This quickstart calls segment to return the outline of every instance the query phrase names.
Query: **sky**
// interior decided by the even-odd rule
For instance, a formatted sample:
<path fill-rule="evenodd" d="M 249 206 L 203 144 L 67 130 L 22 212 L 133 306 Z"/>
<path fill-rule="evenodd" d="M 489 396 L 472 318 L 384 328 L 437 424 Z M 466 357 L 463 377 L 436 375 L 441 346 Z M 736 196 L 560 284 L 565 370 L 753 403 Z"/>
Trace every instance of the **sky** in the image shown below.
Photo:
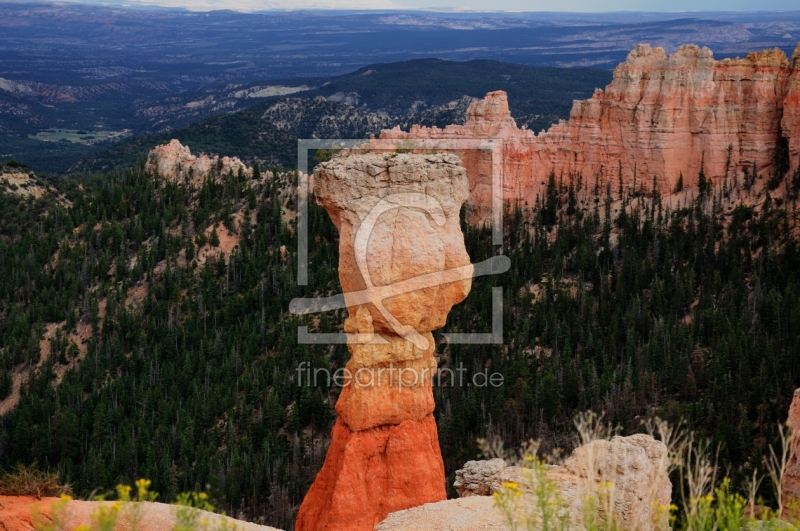
<path fill-rule="evenodd" d="M 117 5 L 155 5 L 167 7 L 179 7 L 203 11 L 218 9 L 230 9 L 240 11 L 256 11 L 276 9 L 417 9 L 495 11 L 534 11 L 589 12 L 638 11 L 655 12 L 693 12 L 701 8 L 703 12 L 716 11 L 745 11 L 800 10 L 800 0 L 705 0 L 701 2 L 693 0 L 489 0 L 71 0 L 86 3 Z"/>

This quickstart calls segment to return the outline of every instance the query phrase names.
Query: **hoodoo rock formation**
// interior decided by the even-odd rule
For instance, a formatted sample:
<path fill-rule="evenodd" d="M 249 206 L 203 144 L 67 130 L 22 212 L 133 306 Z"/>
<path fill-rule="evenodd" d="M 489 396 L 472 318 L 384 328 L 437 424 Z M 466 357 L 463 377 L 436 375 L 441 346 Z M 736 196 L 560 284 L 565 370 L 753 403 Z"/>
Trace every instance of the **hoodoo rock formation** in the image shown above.
<path fill-rule="evenodd" d="M 160 176 L 163 180 L 171 180 L 187 178 L 200 181 L 207 175 L 213 171 L 217 171 L 221 176 L 230 173 L 236 176 L 240 170 L 247 177 L 252 177 L 252 169 L 247 167 L 243 162 L 236 157 L 210 157 L 204 154 L 197 156 L 192 154 L 188 146 L 183 146 L 178 140 L 174 139 L 167 144 L 157 146 L 149 152 L 145 165 L 145 171 L 151 174 Z"/>
<path fill-rule="evenodd" d="M 696 186 L 701 167 L 714 183 L 748 168 L 763 172 L 773 167 L 778 149 L 787 146 L 792 170 L 800 163 L 800 44 L 790 60 L 778 49 L 752 53 L 745 58 L 714 60 L 711 50 L 693 45 L 683 45 L 669 57 L 663 49 L 644 44 L 637 46 L 615 70 L 612 83 L 604 90 L 597 89 L 589 100 L 575 101 L 569 118 L 538 134 L 517 127 L 510 113 L 505 92 L 493 92 L 469 108 L 465 125 L 451 125 L 443 129 L 414 126 L 406 133 L 397 128 L 385 131 L 370 143 L 372 149 L 390 149 L 394 143 L 410 140 L 427 149 L 443 149 L 461 156 L 470 181 L 470 204 L 484 215 L 491 204 L 490 186 L 493 172 L 501 171 L 504 200 L 534 205 L 552 172 L 587 188 L 611 184 L 616 187 L 621 177 L 628 189 L 651 191 L 654 180 L 662 195 L 673 193 L 682 174 L 685 187 Z M 480 139 L 493 141 L 500 148 L 477 150 L 455 142 Z M 500 150 L 503 160 L 491 160 Z"/>
<path fill-rule="evenodd" d="M 431 382 L 436 369 L 432 331 L 443 326 L 451 306 L 465 299 L 470 289 L 472 269 L 459 224 L 459 210 L 469 194 L 465 169 L 454 155 L 373 154 L 341 155 L 315 168 L 314 191 L 318 202 L 326 209 L 340 233 L 339 275 L 349 313 L 345 326 L 351 358 L 346 366 L 344 385 L 336 406 L 338 413 L 326 459 L 299 510 L 296 531 L 371 531 L 388 513 L 446 499 L 444 468 L 438 441 Z M 441 276 L 442 271 L 463 273 L 456 278 Z"/>

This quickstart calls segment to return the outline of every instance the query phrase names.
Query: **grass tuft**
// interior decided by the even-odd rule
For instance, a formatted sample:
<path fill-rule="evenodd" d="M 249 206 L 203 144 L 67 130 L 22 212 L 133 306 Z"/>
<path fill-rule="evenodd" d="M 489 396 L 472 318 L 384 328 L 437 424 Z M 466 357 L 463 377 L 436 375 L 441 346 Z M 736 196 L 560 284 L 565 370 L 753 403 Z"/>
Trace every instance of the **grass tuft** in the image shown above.
<path fill-rule="evenodd" d="M 58 473 L 52 472 L 44 472 L 38 469 L 35 463 L 31 465 L 18 464 L 12 472 L 3 473 L 0 477 L 0 495 L 17 496 L 55 497 L 72 494 L 71 486 L 60 484 Z"/>

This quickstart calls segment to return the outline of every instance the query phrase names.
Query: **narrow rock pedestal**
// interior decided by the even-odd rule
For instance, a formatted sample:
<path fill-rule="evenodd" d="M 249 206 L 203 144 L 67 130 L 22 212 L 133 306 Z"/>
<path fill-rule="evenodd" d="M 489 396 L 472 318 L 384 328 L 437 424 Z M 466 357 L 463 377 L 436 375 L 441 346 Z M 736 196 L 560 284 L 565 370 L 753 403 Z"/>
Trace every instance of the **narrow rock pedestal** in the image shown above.
<path fill-rule="evenodd" d="M 444 326 L 450 307 L 464 299 L 470 290 L 472 269 L 460 229 L 459 212 L 469 192 L 465 171 L 458 158 L 452 155 L 342 154 L 319 166 L 314 172 L 314 191 L 318 202 L 326 209 L 340 233 L 339 274 L 349 315 L 345 323 L 351 357 L 346 366 L 344 385 L 336 406 L 338 414 L 326 460 L 299 510 L 296 531 L 370 531 L 391 512 L 446 499 L 444 467 L 439 447 L 431 380 L 436 373 L 435 344 L 431 331 Z M 444 271 L 459 273 L 442 277 Z"/>

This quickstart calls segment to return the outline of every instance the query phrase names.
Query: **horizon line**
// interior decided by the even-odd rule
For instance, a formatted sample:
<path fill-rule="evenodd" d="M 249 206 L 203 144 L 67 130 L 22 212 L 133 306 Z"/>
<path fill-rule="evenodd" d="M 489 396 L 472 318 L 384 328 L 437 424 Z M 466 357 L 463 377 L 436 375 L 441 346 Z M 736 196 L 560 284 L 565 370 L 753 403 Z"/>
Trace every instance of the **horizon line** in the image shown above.
<path fill-rule="evenodd" d="M 700 15 L 733 14 L 737 15 L 775 13 L 800 13 L 800 9 L 727 10 L 685 10 L 663 11 L 627 10 L 592 11 L 523 10 L 487 10 L 441 6 L 437 7 L 419 7 L 387 6 L 374 8 L 366 7 L 345 7 L 341 8 L 323 7 L 294 8 L 288 7 L 274 7 L 255 9 L 220 8 L 208 6 L 165 5 L 157 0 L 127 0 L 118 2 L 101 0 L 97 1 L 87 0 L 0 0 L 0 4 L 33 5 L 79 5 L 93 7 L 170 10 L 202 13 L 227 12 L 253 14 L 304 13 L 426 13 L 463 15 L 474 14 L 496 14 L 519 15 L 533 14 L 554 15 L 612 15 L 616 14 L 667 15 Z"/>

